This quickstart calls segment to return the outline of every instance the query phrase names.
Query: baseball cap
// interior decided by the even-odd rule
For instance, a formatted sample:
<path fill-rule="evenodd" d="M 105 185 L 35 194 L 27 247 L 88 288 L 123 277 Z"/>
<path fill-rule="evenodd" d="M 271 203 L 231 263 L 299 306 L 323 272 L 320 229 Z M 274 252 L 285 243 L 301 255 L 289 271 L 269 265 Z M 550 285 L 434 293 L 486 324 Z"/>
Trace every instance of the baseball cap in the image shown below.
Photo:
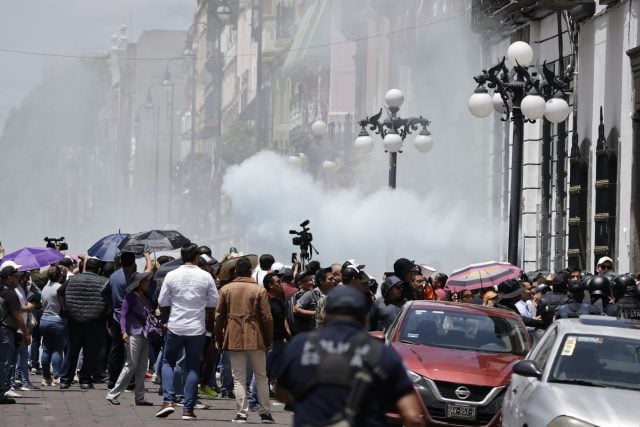
<path fill-rule="evenodd" d="M 393 268 L 395 275 L 400 278 L 404 277 L 406 273 L 416 270 L 417 272 L 420 268 L 412 261 L 406 258 L 399 258 L 394 262 Z"/>
<path fill-rule="evenodd" d="M 282 263 L 278 262 L 274 262 L 271 267 L 270 271 L 268 271 L 272 274 L 275 274 L 280 276 L 284 274 L 285 268 L 285 267 Z"/>
<path fill-rule="evenodd" d="M 349 286 L 340 286 L 333 289 L 327 296 L 325 307 L 325 312 L 328 314 L 338 314 L 351 315 L 363 318 L 367 315 L 367 303 L 363 293 Z"/>
<path fill-rule="evenodd" d="M 603 256 L 598 260 L 597 265 L 601 265 L 607 262 L 611 263 L 613 266 L 613 262 L 612 258 L 611 258 L 607 256 Z"/>
<path fill-rule="evenodd" d="M 11 267 L 15 269 L 16 270 L 18 270 L 23 266 L 18 264 L 12 260 L 7 260 L 0 264 L 0 270 L 2 270 L 7 267 Z"/>

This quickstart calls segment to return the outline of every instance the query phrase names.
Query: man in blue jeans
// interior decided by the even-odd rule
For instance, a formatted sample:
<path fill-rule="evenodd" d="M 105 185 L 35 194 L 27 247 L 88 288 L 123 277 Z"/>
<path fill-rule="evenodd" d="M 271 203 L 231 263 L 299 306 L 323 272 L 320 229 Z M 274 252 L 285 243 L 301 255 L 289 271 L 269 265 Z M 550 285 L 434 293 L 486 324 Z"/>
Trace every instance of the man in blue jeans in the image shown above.
<path fill-rule="evenodd" d="M 156 417 L 162 418 L 166 417 L 175 411 L 173 404 L 175 398 L 174 379 L 175 366 L 182 349 L 185 353 L 185 364 L 184 403 L 182 419 L 187 420 L 196 420 L 194 409 L 196 403 L 197 387 L 199 382 L 200 360 L 205 338 L 205 310 L 215 310 L 218 299 L 217 289 L 211 275 L 198 267 L 198 246 L 192 243 L 181 248 L 181 257 L 184 264 L 166 275 L 159 294 L 158 305 L 163 309 L 171 309 L 167 325 L 168 330 L 163 353 L 162 373 L 163 395 L 163 404 L 160 410 L 156 413 Z"/>

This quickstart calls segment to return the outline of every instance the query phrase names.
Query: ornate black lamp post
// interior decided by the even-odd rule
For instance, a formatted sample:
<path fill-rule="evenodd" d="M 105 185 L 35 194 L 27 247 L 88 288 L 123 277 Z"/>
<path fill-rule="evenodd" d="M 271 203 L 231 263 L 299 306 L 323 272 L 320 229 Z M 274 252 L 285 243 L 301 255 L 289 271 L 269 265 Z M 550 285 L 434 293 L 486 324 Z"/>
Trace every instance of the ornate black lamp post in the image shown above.
<path fill-rule="evenodd" d="M 470 112 L 477 117 L 487 117 L 495 110 L 503 115 L 501 120 L 506 121 L 511 118 L 513 125 L 513 134 L 509 220 L 508 261 L 515 266 L 519 264 L 518 248 L 522 192 L 523 126 L 525 120 L 532 123 L 544 116 L 549 122 L 560 123 L 567 119 L 570 112 L 565 93 L 566 83 L 558 78 L 553 71 L 543 64 L 543 79 L 535 70 L 529 73 L 529 65 L 533 57 L 533 51 L 527 43 L 518 40 L 510 46 L 507 53 L 508 59 L 514 65 L 512 73 L 505 64 L 505 56 L 498 64 L 474 78 L 478 85 L 468 103 Z M 493 90 L 493 95 L 489 94 L 488 88 Z"/>
<path fill-rule="evenodd" d="M 361 130 L 355 141 L 355 148 L 361 154 L 369 154 L 373 148 L 373 141 L 367 131 L 367 127 L 383 138 L 384 151 L 389 153 L 389 188 L 396 189 L 396 182 L 397 154 L 401 151 L 404 139 L 414 131 L 418 131 L 419 124 L 423 127 L 414 141 L 415 147 L 420 153 L 425 153 L 431 150 L 433 146 L 433 140 L 430 133 L 427 129 L 430 121 L 422 117 L 413 117 L 404 119 L 398 116 L 398 111 L 404 100 L 404 94 L 399 89 L 390 89 L 385 96 L 385 100 L 388 106 L 387 110 L 388 116 L 384 121 L 380 121 L 383 109 L 377 114 L 360 121 Z"/>

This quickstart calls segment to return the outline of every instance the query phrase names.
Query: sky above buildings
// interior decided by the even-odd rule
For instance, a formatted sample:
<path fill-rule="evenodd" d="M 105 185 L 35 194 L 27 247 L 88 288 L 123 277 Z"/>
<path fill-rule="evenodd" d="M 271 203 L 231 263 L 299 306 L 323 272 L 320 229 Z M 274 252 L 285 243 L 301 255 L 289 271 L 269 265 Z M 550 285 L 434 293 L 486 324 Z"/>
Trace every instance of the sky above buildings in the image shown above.
<path fill-rule="evenodd" d="M 22 101 L 32 88 L 40 82 L 53 61 L 64 60 L 43 55 L 20 53 L 10 53 L 2 50 L 75 55 L 92 54 L 109 51 L 112 35 L 123 23 L 129 27 L 129 39 L 135 41 L 143 30 L 162 29 L 187 30 L 191 24 L 196 4 L 196 0 L 111 0 L 107 1 L 79 0 L 2 0 L 0 4 L 0 132 L 11 109 L 19 107 Z"/>

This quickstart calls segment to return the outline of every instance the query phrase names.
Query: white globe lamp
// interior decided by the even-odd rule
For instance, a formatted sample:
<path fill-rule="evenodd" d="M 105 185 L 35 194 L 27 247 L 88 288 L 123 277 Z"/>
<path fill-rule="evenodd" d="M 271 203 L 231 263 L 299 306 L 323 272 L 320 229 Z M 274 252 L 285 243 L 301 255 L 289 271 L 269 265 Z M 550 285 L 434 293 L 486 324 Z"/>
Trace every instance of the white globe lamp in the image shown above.
<path fill-rule="evenodd" d="M 531 64 L 533 57 L 533 51 L 530 45 L 525 42 L 521 41 L 517 41 L 510 45 L 507 51 L 507 56 L 509 60 L 512 65 L 519 65 L 523 67 L 527 67 Z"/>
<path fill-rule="evenodd" d="M 523 98 L 520 107 L 522 112 L 525 117 L 530 120 L 536 120 L 542 118 L 545 112 L 545 101 L 543 97 L 538 95 L 528 95 Z"/>
<path fill-rule="evenodd" d="M 550 98 L 546 103 L 544 117 L 548 120 L 553 123 L 560 123 L 566 120 L 570 113 L 570 108 L 566 100 L 559 98 Z"/>
<path fill-rule="evenodd" d="M 326 173 L 333 174 L 337 172 L 339 170 L 340 166 L 337 162 L 328 160 L 326 160 L 322 163 L 322 167 Z"/>
<path fill-rule="evenodd" d="M 356 139 L 354 146 L 357 153 L 361 155 L 366 155 L 370 153 L 373 149 L 374 144 L 372 138 L 365 132 L 367 131 L 362 131 Z"/>
<path fill-rule="evenodd" d="M 396 89 L 390 89 L 385 96 L 385 100 L 388 106 L 394 108 L 399 108 L 404 101 L 404 94 L 400 90 Z"/>
<path fill-rule="evenodd" d="M 320 137 L 326 135 L 328 130 L 327 125 L 323 120 L 315 120 L 311 125 L 311 131 L 314 136 L 316 136 Z"/>
<path fill-rule="evenodd" d="M 471 96 L 468 101 L 468 108 L 472 115 L 479 118 L 483 118 L 488 117 L 492 113 L 494 109 L 494 105 L 492 97 L 488 93 L 485 88 L 478 88 Z"/>
<path fill-rule="evenodd" d="M 383 145 L 386 151 L 393 153 L 397 152 L 401 149 L 402 145 L 402 139 L 400 135 L 394 130 L 388 132 L 385 136 L 383 140 Z"/>
<path fill-rule="evenodd" d="M 423 129 L 414 140 L 414 145 L 417 151 L 421 153 L 426 153 L 430 151 L 433 147 L 434 143 L 433 139 L 430 134 L 430 132 L 425 129 Z"/>
<path fill-rule="evenodd" d="M 507 109 L 507 107 L 504 102 L 500 94 L 501 93 L 495 92 L 492 97 L 493 105 L 495 111 L 501 114 L 502 114 L 506 113 Z"/>

